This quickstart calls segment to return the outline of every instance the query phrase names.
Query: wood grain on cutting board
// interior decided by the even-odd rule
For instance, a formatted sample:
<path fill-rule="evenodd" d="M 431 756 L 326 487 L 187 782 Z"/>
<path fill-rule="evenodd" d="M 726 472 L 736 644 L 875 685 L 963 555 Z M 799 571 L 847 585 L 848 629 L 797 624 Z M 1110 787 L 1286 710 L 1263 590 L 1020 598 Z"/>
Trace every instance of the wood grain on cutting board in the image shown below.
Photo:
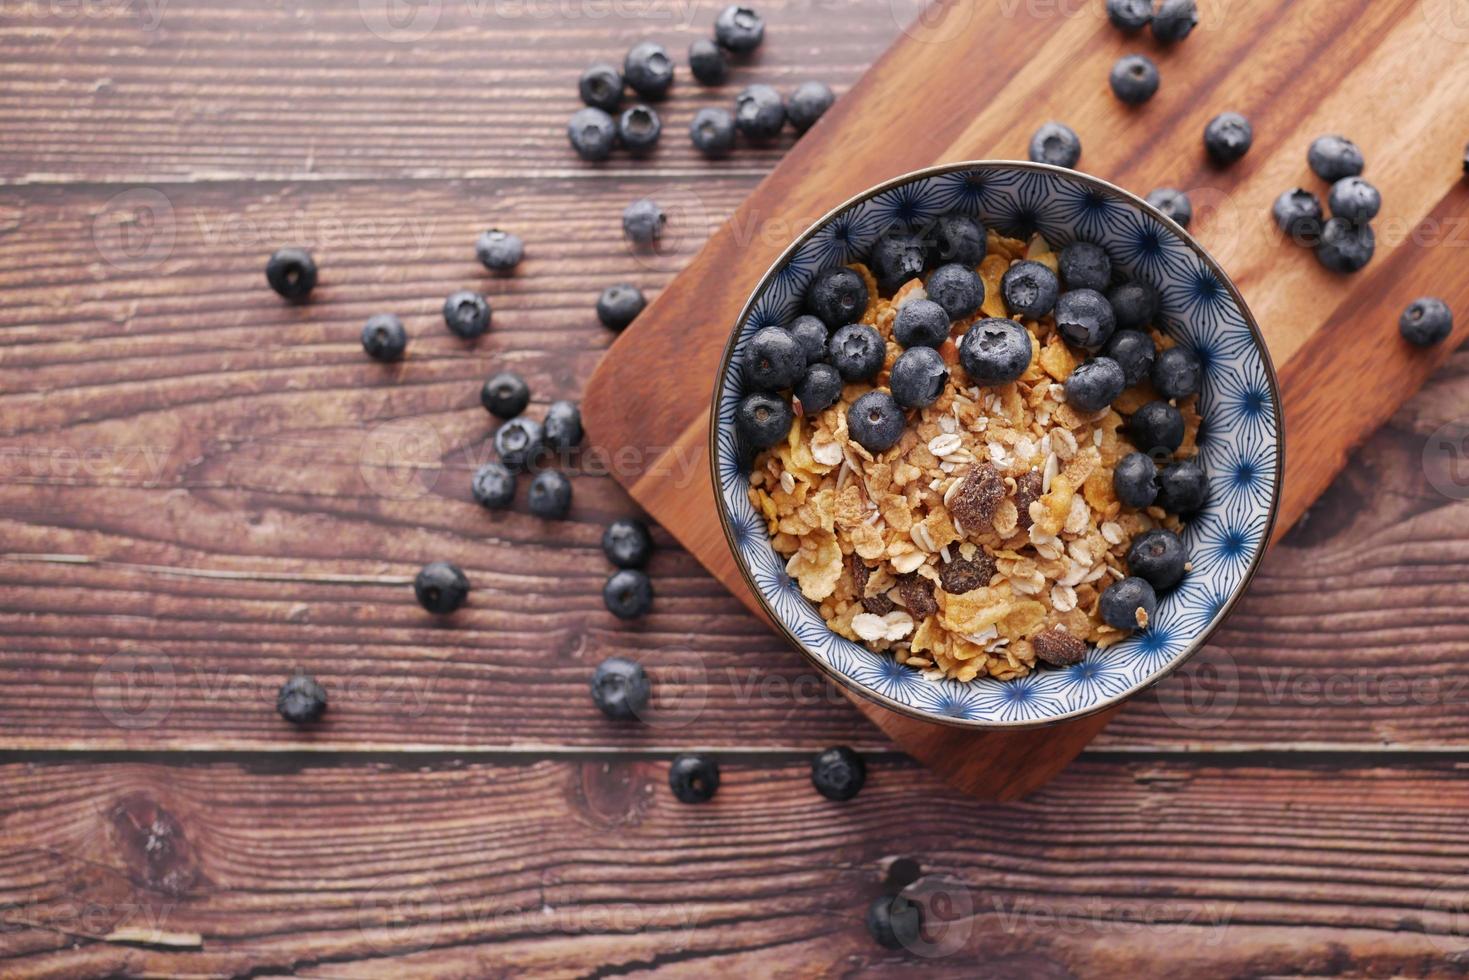
<path fill-rule="evenodd" d="M 933 5 L 794 149 L 612 348 L 589 384 L 584 403 L 590 437 L 599 446 L 669 447 L 682 462 L 706 455 L 708 408 L 720 356 L 744 300 L 784 247 L 822 214 L 873 185 L 921 166 L 965 160 L 1023 158 L 1031 131 L 1050 118 L 1076 128 L 1085 147 L 1078 167 L 1140 194 L 1160 185 L 1188 190 L 1197 211 L 1191 230 L 1239 285 L 1266 338 L 1281 380 L 1287 447 L 1278 537 L 1304 512 L 1344 464 L 1347 453 L 1390 415 L 1464 335 L 1463 317 L 1451 342 L 1427 353 L 1410 348 L 1395 335 L 1396 315 L 1414 297 L 1430 292 L 1461 308 L 1469 299 L 1468 235 L 1459 217 L 1469 212 L 1469 192 L 1460 178 L 1469 96 L 1469 35 L 1436 3 L 1307 0 L 1203 5 L 1200 25 L 1185 43 L 1165 49 L 1145 34 L 1128 39 L 1108 26 L 1097 4 L 1079 9 L 998 0 Z M 1367 174 L 1383 193 L 1376 258 L 1362 273 L 1346 278 L 1324 271 L 1309 252 L 1285 242 L 1268 217 L 1274 196 L 1297 185 L 1327 192 L 1304 162 L 1310 140 L 1326 132 L 1345 132 L 1364 148 Z M 1105 724 L 1108 713 L 1035 733 L 973 735 L 898 716 L 858 700 L 859 707 L 905 748 L 969 792 L 1010 797 L 1034 788 L 1060 768 Z M 724 541 L 707 478 L 687 487 L 666 479 L 656 452 L 645 473 L 624 479 L 633 496 L 751 608 L 756 608 Z M 1159 62 L 1163 83 L 1157 96 L 1141 108 L 1123 106 L 1104 83 L 1115 58 L 1140 49 Z M 1245 113 L 1256 128 L 1252 152 L 1227 170 L 1208 163 L 1201 144 L 1206 121 L 1226 110 Z M 1006 765 L 1043 743 L 1046 759 Z"/>

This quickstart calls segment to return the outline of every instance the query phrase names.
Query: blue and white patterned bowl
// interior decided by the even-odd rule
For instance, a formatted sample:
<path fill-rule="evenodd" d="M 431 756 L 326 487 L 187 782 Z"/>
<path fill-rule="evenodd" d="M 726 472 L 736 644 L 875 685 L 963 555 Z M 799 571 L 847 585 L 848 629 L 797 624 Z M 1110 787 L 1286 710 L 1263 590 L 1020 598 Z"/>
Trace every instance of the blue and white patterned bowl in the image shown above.
<path fill-rule="evenodd" d="M 978 729 L 1024 728 L 1048 724 L 1102 710 L 1161 679 L 1201 648 L 1245 589 L 1268 543 L 1276 514 L 1283 461 L 1278 389 L 1274 369 L 1256 324 L 1235 286 L 1215 261 L 1180 227 L 1140 199 L 1098 179 L 1070 170 L 1023 162 L 997 161 L 946 165 L 904 175 L 872 189 L 830 211 L 788 248 L 756 286 L 741 315 L 724 353 L 712 404 L 710 453 L 721 521 L 740 570 L 776 625 L 832 679 L 891 709 L 927 720 Z M 1055 248 L 1080 238 L 1103 246 L 1122 275 L 1152 282 L 1162 293 L 1161 327 L 1199 355 L 1204 367 L 1199 446 L 1210 489 L 1207 505 L 1189 522 L 1184 538 L 1193 567 L 1181 585 L 1162 599 L 1151 627 L 1066 669 L 1041 669 L 1020 680 L 932 681 L 886 654 L 875 653 L 832 632 L 784 570 L 784 561 L 770 546 L 765 523 L 748 500 L 748 455 L 741 445 L 732 419 L 743 388 L 741 365 L 747 339 L 762 327 L 789 322 L 800 310 L 805 287 L 815 273 L 860 257 L 880 232 L 896 223 L 918 224 L 951 210 L 976 215 L 990 227 L 1019 238 L 1038 230 Z"/>

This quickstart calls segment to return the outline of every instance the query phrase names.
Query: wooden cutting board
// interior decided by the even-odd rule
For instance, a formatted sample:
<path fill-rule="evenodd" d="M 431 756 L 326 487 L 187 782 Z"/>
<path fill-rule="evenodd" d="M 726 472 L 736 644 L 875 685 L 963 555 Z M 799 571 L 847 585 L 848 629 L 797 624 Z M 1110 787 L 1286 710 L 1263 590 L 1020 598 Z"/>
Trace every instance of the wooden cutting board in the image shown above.
<path fill-rule="evenodd" d="M 1288 447 L 1278 538 L 1328 486 L 1351 450 L 1413 393 L 1469 328 L 1469 190 L 1460 171 L 1469 121 L 1469 23 L 1456 24 L 1452 0 L 1247 0 L 1202 4 L 1201 23 L 1183 43 L 1163 49 L 1147 34 L 1129 39 L 1107 25 L 1100 0 L 1057 4 L 1006 0 L 955 0 L 931 4 L 872 68 L 792 150 L 684 270 L 615 343 L 589 383 L 583 405 L 590 439 L 605 450 L 630 445 L 652 450 L 641 475 L 619 475 L 634 498 L 753 610 L 758 607 L 738 574 L 717 518 L 707 462 L 708 411 L 718 359 L 745 298 L 785 245 L 827 210 L 878 182 L 930 164 L 977 159 L 1024 159 L 1030 135 L 1043 120 L 1058 119 L 1077 129 L 1085 146 L 1079 168 L 1142 194 L 1159 185 L 1183 188 L 1195 202 L 1194 234 L 1236 280 L 1261 325 L 1280 375 Z M 1001 799 L 1022 796 L 1054 775 L 1104 726 L 1116 709 L 1033 733 L 977 734 L 900 716 L 853 696 L 859 708 L 904 749 L 967 793 Z M 1326 191 L 1305 164 L 1306 150 L 1314 136 L 1342 132 L 1364 148 L 1367 176 L 1383 193 L 1376 258 L 1350 278 L 1327 273 L 1309 252 L 1284 241 L 1268 218 L 1275 195 L 1296 185 Z M 1440 295 L 1461 313 L 1452 340 L 1434 351 L 1419 351 L 1400 341 L 1395 324 L 1404 305 L 1421 294 Z M 1255 144 L 1245 159 L 1225 170 L 1206 162 L 1201 134 L 1207 120 L 1226 109 L 1244 113 L 1254 122 Z M 1163 87 L 1147 105 L 1130 109 L 1111 96 L 1106 76 L 1118 56 L 1144 51 L 1160 65 Z M 665 476 L 692 467 L 701 479 L 682 487 Z"/>

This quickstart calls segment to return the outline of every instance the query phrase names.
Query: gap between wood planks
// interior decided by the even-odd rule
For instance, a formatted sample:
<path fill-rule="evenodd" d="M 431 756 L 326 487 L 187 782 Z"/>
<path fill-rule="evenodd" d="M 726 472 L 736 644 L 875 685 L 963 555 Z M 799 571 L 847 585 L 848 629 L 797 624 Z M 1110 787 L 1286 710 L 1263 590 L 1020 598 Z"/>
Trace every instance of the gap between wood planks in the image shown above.
<path fill-rule="evenodd" d="M 458 183 L 481 181 L 542 183 L 548 180 L 612 180 L 650 182 L 674 180 L 743 179 L 763 179 L 773 168 L 774 161 L 767 167 L 687 168 L 671 167 L 654 172 L 644 168 L 619 168 L 593 169 L 575 168 L 518 172 L 501 169 L 466 170 L 451 173 L 441 171 L 395 172 L 390 175 L 367 175 L 256 171 L 227 171 L 158 177 L 141 174 L 110 174 L 100 177 L 50 173 L 26 174 L 11 178 L 0 177 L 0 188 L 83 188 L 198 186 L 281 184 L 406 184 Z"/>

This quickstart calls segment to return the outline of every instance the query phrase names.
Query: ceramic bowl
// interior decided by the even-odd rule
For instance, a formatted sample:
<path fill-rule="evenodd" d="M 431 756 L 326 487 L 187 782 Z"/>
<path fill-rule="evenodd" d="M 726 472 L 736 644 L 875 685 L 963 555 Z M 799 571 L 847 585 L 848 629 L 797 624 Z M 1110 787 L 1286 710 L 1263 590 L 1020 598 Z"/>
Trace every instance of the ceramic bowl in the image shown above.
<path fill-rule="evenodd" d="M 944 165 L 897 177 L 837 206 L 790 245 L 753 289 L 727 344 L 713 394 L 710 453 L 720 518 L 732 553 L 747 582 L 776 625 L 815 665 L 840 684 L 890 709 L 927 720 L 977 729 L 1023 728 L 1045 725 L 1095 712 L 1135 694 L 1176 669 L 1205 644 L 1247 587 L 1269 540 L 1278 504 L 1283 458 L 1278 388 L 1274 370 L 1257 325 L 1234 284 L 1215 260 L 1178 225 L 1132 194 L 1080 172 L 1025 162 L 993 161 Z M 1081 663 L 1063 669 L 1040 669 L 1019 680 L 939 681 L 833 633 L 788 574 L 747 494 L 750 457 L 734 429 L 735 406 L 745 392 L 741 369 L 746 340 L 762 327 L 787 323 L 800 313 L 807 284 L 818 271 L 861 259 L 879 233 L 898 224 L 917 227 L 947 212 L 962 212 L 1013 238 L 1039 231 L 1056 250 L 1078 238 L 1104 246 L 1118 275 L 1150 281 L 1162 294 L 1161 328 L 1199 355 L 1204 367 L 1198 454 L 1210 486 L 1206 507 L 1189 520 L 1184 539 L 1193 568 L 1180 585 L 1162 597 L 1150 627 L 1104 650 L 1091 649 Z"/>

